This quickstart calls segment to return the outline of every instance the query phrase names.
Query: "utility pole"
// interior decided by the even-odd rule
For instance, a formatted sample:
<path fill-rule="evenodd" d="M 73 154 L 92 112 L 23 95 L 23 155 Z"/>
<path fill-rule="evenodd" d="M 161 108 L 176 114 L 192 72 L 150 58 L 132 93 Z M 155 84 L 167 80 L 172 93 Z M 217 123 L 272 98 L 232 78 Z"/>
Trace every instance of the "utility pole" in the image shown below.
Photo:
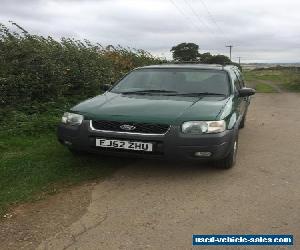
<path fill-rule="evenodd" d="M 225 47 L 229 47 L 230 51 L 230 61 L 232 57 L 232 49 L 233 45 L 228 45 Z"/>
<path fill-rule="evenodd" d="M 238 60 L 239 66 L 241 63 L 240 62 L 241 58 L 239 55 Z"/>

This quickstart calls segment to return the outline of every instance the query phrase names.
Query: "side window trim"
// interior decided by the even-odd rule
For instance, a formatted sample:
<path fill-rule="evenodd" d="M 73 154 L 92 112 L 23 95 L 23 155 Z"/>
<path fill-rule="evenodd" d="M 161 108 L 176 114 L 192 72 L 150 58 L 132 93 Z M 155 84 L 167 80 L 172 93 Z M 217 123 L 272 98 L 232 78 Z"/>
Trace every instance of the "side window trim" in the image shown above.
<path fill-rule="evenodd" d="M 234 90 L 234 92 L 238 92 L 238 91 L 240 88 L 240 83 L 238 78 L 234 70 L 232 69 L 231 68 L 230 73 L 232 79 Z"/>
<path fill-rule="evenodd" d="M 240 89 L 244 86 L 243 85 L 237 73 L 236 72 L 235 70 L 234 72 L 236 79 L 238 87 L 238 89 Z"/>
<path fill-rule="evenodd" d="M 240 71 L 236 69 L 235 72 L 237 76 L 237 77 L 239 80 L 241 88 L 244 87 L 245 87 L 245 85 L 243 77 Z"/>

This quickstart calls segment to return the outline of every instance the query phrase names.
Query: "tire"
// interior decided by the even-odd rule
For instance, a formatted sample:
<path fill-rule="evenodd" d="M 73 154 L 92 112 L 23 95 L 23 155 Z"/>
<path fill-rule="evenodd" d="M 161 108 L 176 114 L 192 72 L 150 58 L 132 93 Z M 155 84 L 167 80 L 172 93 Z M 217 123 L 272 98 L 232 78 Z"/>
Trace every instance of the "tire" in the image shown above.
<path fill-rule="evenodd" d="M 232 146 L 231 147 L 230 153 L 223 159 L 219 160 L 220 161 L 215 162 L 216 167 L 220 168 L 221 169 L 228 169 L 232 168 L 235 164 L 236 163 L 236 159 L 238 147 L 238 136 L 237 136 Z"/>
<path fill-rule="evenodd" d="M 241 129 L 245 127 L 246 115 L 244 115 L 239 125 L 239 129 Z"/>

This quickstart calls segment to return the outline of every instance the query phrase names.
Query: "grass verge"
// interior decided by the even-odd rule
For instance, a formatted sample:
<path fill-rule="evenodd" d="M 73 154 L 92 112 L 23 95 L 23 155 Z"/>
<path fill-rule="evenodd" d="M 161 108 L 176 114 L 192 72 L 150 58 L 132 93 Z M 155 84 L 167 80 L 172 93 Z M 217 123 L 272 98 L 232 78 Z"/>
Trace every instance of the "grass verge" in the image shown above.
<path fill-rule="evenodd" d="M 257 86 L 255 87 L 257 92 L 264 93 L 272 93 L 277 92 L 273 87 L 268 84 L 263 83 L 259 83 L 255 85 Z"/>
<path fill-rule="evenodd" d="M 102 178 L 110 175 L 119 167 L 127 163 L 127 160 L 107 157 L 94 155 L 78 156 L 73 156 L 68 150 L 57 141 L 55 133 L 55 127 L 58 115 L 49 115 L 49 112 L 42 115 L 35 115 L 37 119 L 32 120 L 19 115 L 16 122 L 16 116 L 13 117 L 14 122 L 18 123 L 17 129 L 12 129 L 13 125 L 9 127 L 10 121 L 4 126 L 0 124 L 0 204 L 0 216 L 4 214 L 10 206 L 23 202 L 40 199 L 47 194 L 56 192 L 62 188 L 68 186 L 94 179 Z M 41 126 L 35 133 L 34 131 L 37 120 L 46 121 L 47 116 L 53 123 L 49 128 L 47 122 L 45 127 Z"/>
<path fill-rule="evenodd" d="M 271 84 L 275 84 L 284 90 L 294 92 L 300 92 L 300 68 L 292 67 L 276 67 L 274 68 L 256 69 L 252 70 L 244 71 L 244 75 L 246 82 L 251 83 L 250 85 L 256 84 L 256 82 L 262 81 L 266 81 Z M 268 92 L 267 86 L 258 86 L 258 88 L 262 88 L 264 92 L 265 88 Z"/>

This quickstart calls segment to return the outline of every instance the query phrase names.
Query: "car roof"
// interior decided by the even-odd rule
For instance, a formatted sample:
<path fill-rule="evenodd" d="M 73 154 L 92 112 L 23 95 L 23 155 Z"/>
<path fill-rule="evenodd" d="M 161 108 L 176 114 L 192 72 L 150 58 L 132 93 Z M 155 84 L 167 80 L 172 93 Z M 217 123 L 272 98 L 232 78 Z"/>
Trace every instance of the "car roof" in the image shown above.
<path fill-rule="evenodd" d="M 184 63 L 180 64 L 174 63 L 176 64 L 169 64 L 151 65 L 137 68 L 140 69 L 166 69 L 170 68 L 187 69 L 208 69 L 219 70 L 223 70 L 227 71 L 234 68 L 238 68 L 234 65 L 228 65 L 212 64 L 188 63 Z"/>

